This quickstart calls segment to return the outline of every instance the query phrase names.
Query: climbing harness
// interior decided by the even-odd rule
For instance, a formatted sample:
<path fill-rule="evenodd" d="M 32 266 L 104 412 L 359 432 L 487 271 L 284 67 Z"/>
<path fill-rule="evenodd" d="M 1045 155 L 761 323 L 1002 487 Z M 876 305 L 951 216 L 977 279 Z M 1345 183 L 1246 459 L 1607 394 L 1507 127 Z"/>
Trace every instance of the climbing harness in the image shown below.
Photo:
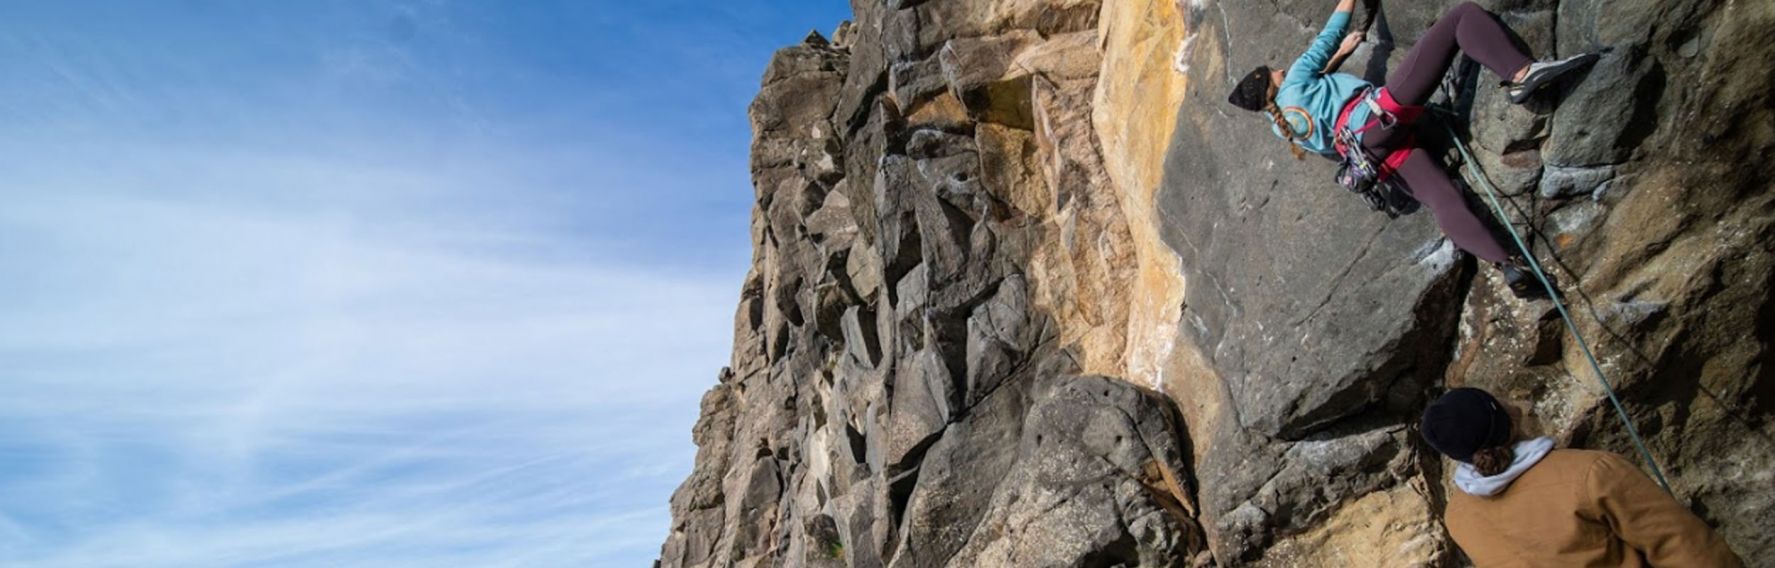
<path fill-rule="evenodd" d="M 1530 248 L 1511 223 L 1497 196 L 1497 192 L 1463 141 L 1447 122 L 1443 120 L 1442 125 L 1464 161 L 1463 176 L 1482 189 L 1484 195 L 1494 214 L 1510 235 L 1537 279 L 1545 288 L 1551 301 L 1594 372 L 1597 379 L 1642 458 L 1647 464 L 1658 483 L 1668 492 L 1673 493 L 1656 460 L 1646 446 L 1624 406 L 1609 383 L 1600 365 L 1567 309 L 1561 297 L 1535 257 Z M 1439 113 L 1453 114 L 1445 109 L 1435 108 Z"/>
<path fill-rule="evenodd" d="M 1339 185 L 1361 197 L 1371 208 L 1387 215 L 1389 219 L 1397 218 L 1409 205 L 1410 201 L 1404 188 L 1394 178 L 1393 174 L 1415 146 L 1415 137 L 1410 137 L 1384 159 L 1377 161 L 1361 144 L 1361 134 L 1377 125 L 1388 129 L 1413 123 L 1424 108 L 1396 104 L 1384 88 L 1368 90 L 1357 95 L 1339 114 L 1334 132 L 1334 146 L 1341 159 L 1334 179 Z M 1347 127 L 1349 116 L 1358 103 L 1369 106 L 1374 122 L 1355 129 Z"/>
<path fill-rule="evenodd" d="M 1334 178 L 1341 186 L 1362 198 L 1374 210 L 1384 213 L 1390 220 L 1399 217 L 1406 206 L 1397 196 L 1403 193 L 1396 181 L 1389 178 L 1383 178 L 1380 164 L 1376 164 L 1359 145 L 1343 142 L 1344 132 L 1339 131 L 1339 142 L 1344 149 L 1340 152 L 1343 158 Z"/>

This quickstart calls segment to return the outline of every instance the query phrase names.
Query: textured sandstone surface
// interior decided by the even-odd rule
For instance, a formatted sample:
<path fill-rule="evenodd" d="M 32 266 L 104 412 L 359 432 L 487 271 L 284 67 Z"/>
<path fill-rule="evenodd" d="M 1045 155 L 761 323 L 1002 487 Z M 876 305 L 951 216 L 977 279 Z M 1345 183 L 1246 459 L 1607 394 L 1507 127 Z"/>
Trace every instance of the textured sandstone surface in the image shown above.
<path fill-rule="evenodd" d="M 855 20 L 777 53 L 753 105 L 754 265 L 742 287 L 732 362 L 703 400 L 695 469 L 676 494 L 660 566 L 1451 566 L 1463 560 L 1436 520 L 1449 490 L 1446 467 L 1418 438 L 1413 417 L 1424 402 L 1446 386 L 1481 385 L 1525 406 L 1529 430 L 1577 447 L 1631 450 L 1588 367 L 1546 302 L 1514 300 L 1490 271 L 1445 242 L 1426 211 L 1389 221 L 1331 183 L 1329 162 L 1295 162 L 1257 117 L 1224 104 L 1228 81 L 1258 63 L 1284 64 L 1299 53 L 1331 10 L 1331 0 L 1268 2 L 1104 0 L 853 0 Z M 1490 76 L 1463 67 L 1454 102 L 1480 163 L 1508 196 L 1512 219 L 1565 284 L 1575 315 L 1681 497 L 1749 559 L 1775 552 L 1765 528 L 1775 522 L 1775 364 L 1769 361 L 1775 322 L 1774 62 L 1775 4 L 1708 0 L 1501 0 L 1489 3 L 1539 53 L 1611 48 L 1594 70 L 1527 108 L 1507 105 Z M 1344 70 L 1379 78 L 1451 1 L 1382 3 L 1381 25 Z"/>
<path fill-rule="evenodd" d="M 1178 307 L 1183 298 L 1183 281 L 1176 253 L 1161 239 L 1154 200 L 1162 178 L 1164 157 L 1184 94 L 1184 76 L 1171 71 L 1173 53 L 1184 37 L 1183 13 L 1161 2 L 1105 2 L 1100 23 L 1103 69 L 1093 104 L 1092 121 L 1101 144 L 1108 173 L 1116 189 L 1121 210 L 1128 223 L 1136 263 L 1128 299 L 1129 309 L 1122 375 L 1149 385 L 1158 385 L 1176 337 Z"/>

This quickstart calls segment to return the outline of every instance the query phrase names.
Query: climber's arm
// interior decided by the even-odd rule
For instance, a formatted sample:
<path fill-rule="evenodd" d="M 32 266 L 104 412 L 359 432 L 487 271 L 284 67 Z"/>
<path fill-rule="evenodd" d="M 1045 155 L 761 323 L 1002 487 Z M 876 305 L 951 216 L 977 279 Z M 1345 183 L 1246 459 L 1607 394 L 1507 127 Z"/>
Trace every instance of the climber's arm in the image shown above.
<path fill-rule="evenodd" d="M 1655 566 L 1710 567 L 1742 567 L 1743 563 L 1726 542 L 1703 521 L 1624 458 L 1611 453 L 1602 453 L 1585 477 L 1583 505 L 1577 513 L 1581 517 L 1605 524 L 1613 534 Z"/>
<path fill-rule="evenodd" d="M 1340 0 L 1334 12 L 1309 48 L 1290 68 L 1284 78 L 1284 86 L 1292 82 L 1307 81 L 1322 75 L 1332 61 L 1334 49 L 1349 26 L 1356 0 Z"/>
<path fill-rule="evenodd" d="M 1325 68 L 1321 70 L 1322 75 L 1331 73 L 1340 67 L 1348 56 L 1359 46 L 1364 39 L 1365 34 L 1360 31 L 1352 32 L 1345 36 L 1337 51 L 1331 58 Z"/>

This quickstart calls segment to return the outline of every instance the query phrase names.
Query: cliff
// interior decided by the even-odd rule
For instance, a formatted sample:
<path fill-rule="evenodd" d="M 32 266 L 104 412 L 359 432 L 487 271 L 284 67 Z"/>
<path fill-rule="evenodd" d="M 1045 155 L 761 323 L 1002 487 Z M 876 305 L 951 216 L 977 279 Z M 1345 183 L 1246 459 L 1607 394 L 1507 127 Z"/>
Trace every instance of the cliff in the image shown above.
<path fill-rule="evenodd" d="M 855 20 L 776 54 L 753 105 L 754 259 L 735 317 L 734 359 L 702 402 L 696 468 L 672 499 L 674 526 L 662 549 L 661 566 L 924 566 L 1453 565 L 1461 559 L 1437 521 L 1448 474 L 1412 428 L 1421 405 L 1444 386 L 1480 385 L 1526 406 L 1527 428 L 1572 446 L 1632 451 L 1585 361 L 1546 301 L 1516 301 L 1488 270 L 1446 244 L 1426 211 L 1389 221 L 1330 183 L 1330 163 L 1294 160 L 1257 117 L 1223 103 L 1229 81 L 1253 65 L 1291 61 L 1329 14 L 1331 1 L 1259 3 L 1062 0 L 854 0 Z M 1468 64 L 1455 72 L 1456 126 L 1564 287 L 1583 331 L 1684 502 L 1718 528 L 1747 560 L 1774 553 L 1775 493 L 1775 364 L 1768 360 L 1775 323 L 1775 196 L 1768 182 L 1775 139 L 1773 4 L 1698 0 L 1529 0 L 1490 3 L 1538 54 L 1608 48 L 1600 64 L 1529 108 L 1512 106 Z M 1450 2 L 1384 3 L 1375 34 L 1344 70 L 1382 72 Z"/>

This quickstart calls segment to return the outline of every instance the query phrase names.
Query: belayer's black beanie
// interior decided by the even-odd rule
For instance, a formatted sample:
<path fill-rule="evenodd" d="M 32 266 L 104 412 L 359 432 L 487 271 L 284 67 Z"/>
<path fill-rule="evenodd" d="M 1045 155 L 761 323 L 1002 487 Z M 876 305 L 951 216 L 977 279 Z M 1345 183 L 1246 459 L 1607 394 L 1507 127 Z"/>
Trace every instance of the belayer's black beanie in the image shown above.
<path fill-rule="evenodd" d="M 1271 79 L 1271 70 L 1266 66 L 1259 66 L 1238 83 L 1228 98 L 1228 102 L 1238 107 L 1252 111 L 1260 111 L 1266 106 Z"/>
<path fill-rule="evenodd" d="M 1512 431 L 1511 419 L 1501 404 L 1490 393 L 1474 388 L 1455 388 L 1444 394 L 1424 411 L 1421 424 L 1421 432 L 1428 444 L 1444 455 L 1461 462 L 1469 462 L 1478 451 L 1510 443 Z"/>

